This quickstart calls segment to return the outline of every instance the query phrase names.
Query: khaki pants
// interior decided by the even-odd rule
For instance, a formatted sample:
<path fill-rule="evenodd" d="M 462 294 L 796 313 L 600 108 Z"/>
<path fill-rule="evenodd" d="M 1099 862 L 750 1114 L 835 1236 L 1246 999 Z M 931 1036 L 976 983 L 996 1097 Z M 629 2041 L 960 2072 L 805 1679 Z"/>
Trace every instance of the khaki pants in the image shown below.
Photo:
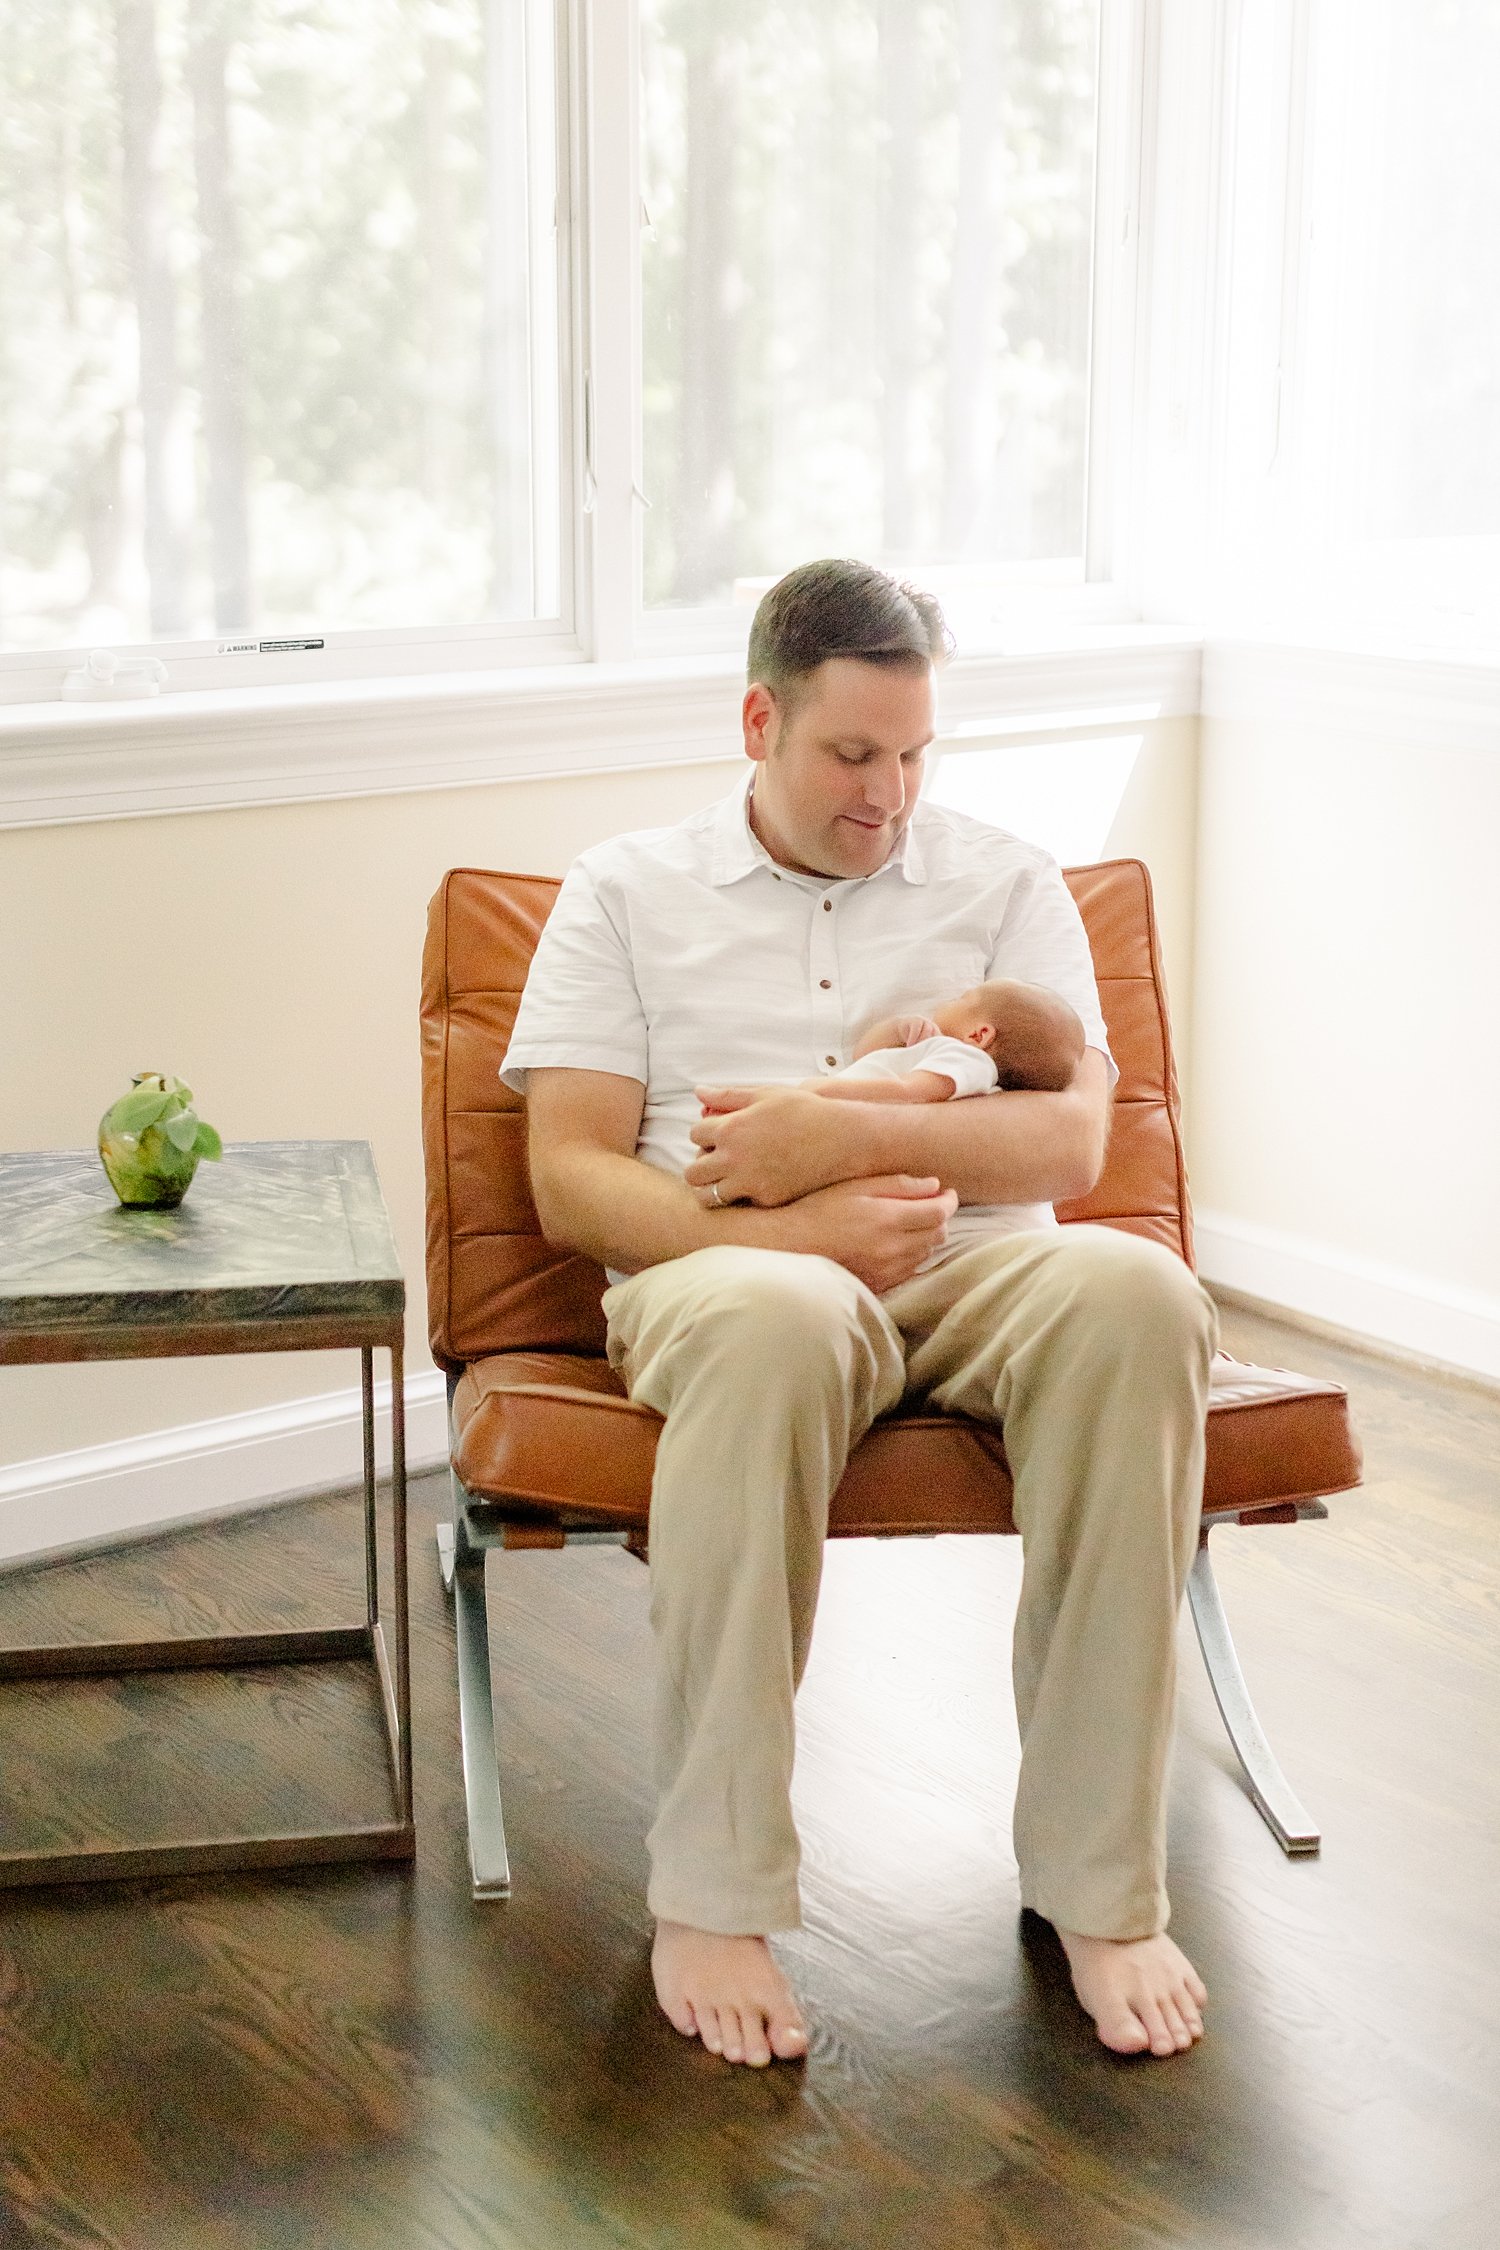
<path fill-rule="evenodd" d="M 1024 1902 L 1059 1926 L 1090 1935 L 1133 1938 L 1165 1926 L 1164 1790 L 1173 1719 L 1177 1610 L 1198 1534 L 1213 1306 L 1181 1261 L 1160 1248 L 1109 1228 L 1077 1226 L 1010 1236 L 962 1251 L 879 1298 L 832 1260 L 724 1245 L 649 1268 L 606 1292 L 610 1358 L 636 1400 L 665 1415 L 650 1509 L 651 1613 L 657 1648 L 656 1765 L 661 1802 L 651 1834 L 650 1906 L 655 1916 L 731 1934 L 797 1926 L 799 1847 L 790 1807 L 795 1695 L 809 1652 L 829 1506 L 848 1453 L 874 1419 L 908 1394 L 1003 1426 L 1025 1562 L 1012 1665 L 1023 1752 L 1013 1828 Z"/>

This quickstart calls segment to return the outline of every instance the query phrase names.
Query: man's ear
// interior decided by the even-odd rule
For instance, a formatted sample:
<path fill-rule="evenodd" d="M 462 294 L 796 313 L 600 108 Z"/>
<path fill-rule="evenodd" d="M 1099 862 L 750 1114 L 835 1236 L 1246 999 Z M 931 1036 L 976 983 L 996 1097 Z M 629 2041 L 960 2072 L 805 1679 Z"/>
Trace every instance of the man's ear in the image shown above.
<path fill-rule="evenodd" d="M 766 760 L 775 744 L 780 725 L 780 711 L 772 691 L 761 682 L 752 682 L 747 688 L 742 705 L 742 721 L 744 746 L 747 756 L 758 762 Z"/>

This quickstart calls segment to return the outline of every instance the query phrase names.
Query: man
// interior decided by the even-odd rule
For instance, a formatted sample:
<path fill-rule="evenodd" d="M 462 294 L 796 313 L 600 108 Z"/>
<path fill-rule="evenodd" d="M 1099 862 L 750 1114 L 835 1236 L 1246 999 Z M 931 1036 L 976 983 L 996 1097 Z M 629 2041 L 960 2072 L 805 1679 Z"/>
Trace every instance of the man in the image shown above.
<path fill-rule="evenodd" d="M 800 1921 L 792 1812 L 793 1700 L 809 1649 L 829 1503 L 850 1447 L 907 1394 L 1003 1425 L 1025 1558 L 1013 1667 L 1023 1749 L 1014 1826 L 1023 1902 L 1056 1926 L 1080 2001 L 1114 2050 L 1169 2055 L 1201 2035 L 1204 1986 L 1165 1932 L 1163 1795 L 1172 1719 L 1176 1613 L 1197 1537 L 1213 1309 L 1185 1266 L 1158 1247 L 1106 1228 L 1056 1227 L 1052 1203 L 1087 1192 L 1102 1169 L 1113 1077 L 1084 931 L 1054 862 L 1015 837 L 918 800 L 946 631 L 932 600 L 857 562 L 794 570 L 765 596 L 752 626 L 743 725 L 751 787 L 673 829 L 620 838 L 585 853 L 569 874 L 540 942 L 502 1074 L 529 1099 L 531 1181 L 546 1234 L 606 1264 L 610 1357 L 635 1399 L 663 1413 L 650 1523 L 659 1813 L 650 1835 L 655 1990 L 670 2021 L 728 2059 L 756 2065 L 806 2052 L 807 2028 L 766 1937 Z M 1001 976 L 1048 987 L 1078 1013 L 1088 1044 L 1069 1087 L 925 1105 L 829 1102 L 794 1082 L 841 1067 L 864 1023 Z"/>

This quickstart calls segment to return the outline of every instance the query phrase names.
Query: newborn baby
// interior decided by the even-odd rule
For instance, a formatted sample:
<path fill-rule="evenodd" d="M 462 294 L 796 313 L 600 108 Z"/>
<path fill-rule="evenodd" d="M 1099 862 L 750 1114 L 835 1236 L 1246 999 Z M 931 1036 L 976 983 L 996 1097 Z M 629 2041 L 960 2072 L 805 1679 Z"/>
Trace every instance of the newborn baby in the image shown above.
<path fill-rule="evenodd" d="M 1048 989 L 1012 980 L 987 982 L 935 1007 L 931 1017 L 901 1016 L 872 1024 L 856 1043 L 855 1060 L 838 1073 L 802 1082 L 808 1089 L 826 1097 L 887 1102 L 930 1102 L 999 1090 L 1061 1091 L 1070 1085 L 1085 1043 L 1082 1025 L 1074 1010 Z"/>

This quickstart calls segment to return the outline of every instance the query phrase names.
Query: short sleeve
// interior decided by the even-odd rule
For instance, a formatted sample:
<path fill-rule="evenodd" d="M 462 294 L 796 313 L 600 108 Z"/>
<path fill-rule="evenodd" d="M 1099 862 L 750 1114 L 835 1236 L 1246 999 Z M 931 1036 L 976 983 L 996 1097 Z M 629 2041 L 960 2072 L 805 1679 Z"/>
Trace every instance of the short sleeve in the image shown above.
<path fill-rule="evenodd" d="M 528 1070 L 559 1067 L 609 1072 L 647 1083 L 648 1045 L 647 1028 L 626 938 L 608 909 L 588 868 L 580 862 L 566 876 L 535 952 L 499 1077 L 511 1090 L 524 1095 Z"/>
<path fill-rule="evenodd" d="M 1082 1023 L 1086 1045 L 1102 1051 L 1109 1065 L 1111 1085 L 1119 1078 L 1109 1047 L 1087 935 L 1079 911 L 1055 860 L 1041 859 L 1029 879 L 1017 885 L 1005 915 L 986 975 L 987 980 L 1014 979 L 1051 990 L 1073 1008 Z"/>
<path fill-rule="evenodd" d="M 965 1041 L 939 1034 L 902 1048 L 877 1048 L 836 1075 L 848 1077 L 900 1079 L 922 1069 L 953 1079 L 956 1099 L 991 1092 L 997 1085 L 997 1068 L 987 1052 Z"/>

